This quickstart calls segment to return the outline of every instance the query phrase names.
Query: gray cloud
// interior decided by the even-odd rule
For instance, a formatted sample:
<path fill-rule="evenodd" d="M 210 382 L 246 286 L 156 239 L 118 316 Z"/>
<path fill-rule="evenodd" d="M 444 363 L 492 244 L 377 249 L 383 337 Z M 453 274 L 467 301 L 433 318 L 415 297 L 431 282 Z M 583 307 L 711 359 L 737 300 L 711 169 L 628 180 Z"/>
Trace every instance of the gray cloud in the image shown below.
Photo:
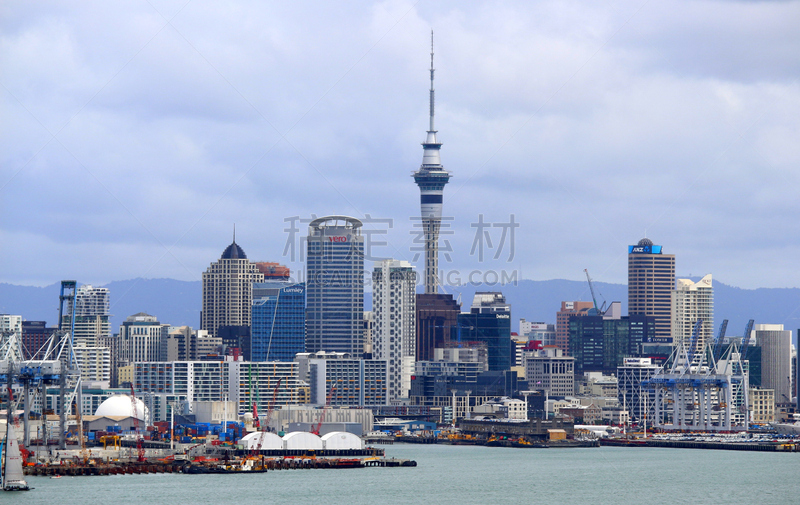
<path fill-rule="evenodd" d="M 527 279 L 579 278 L 586 267 L 598 281 L 623 282 L 626 247 L 646 234 L 678 256 L 678 275 L 713 273 L 718 280 L 744 287 L 800 286 L 793 260 L 799 250 L 796 191 L 800 128 L 799 39 L 795 25 L 799 2 L 692 2 L 674 3 L 512 2 L 495 5 L 393 1 L 334 5 L 239 2 L 220 4 L 197 1 L 111 5 L 105 3 L 5 4 L 0 50 L 4 124 L 0 144 L 0 257 L 3 282 L 45 284 L 67 277 L 98 283 L 141 276 L 195 279 L 227 244 L 235 221 L 238 239 L 251 258 L 301 264 L 284 256 L 286 217 L 345 213 L 394 219 L 380 254 L 412 260 L 413 216 L 418 210 L 418 191 L 409 175 L 419 165 L 427 111 L 428 35 L 431 26 L 437 30 L 437 118 L 444 164 L 455 174 L 445 193 L 445 211 L 452 216 L 452 269 L 519 269 Z M 478 214 L 493 222 L 506 222 L 512 213 L 520 224 L 514 261 L 479 261 L 470 253 Z"/>

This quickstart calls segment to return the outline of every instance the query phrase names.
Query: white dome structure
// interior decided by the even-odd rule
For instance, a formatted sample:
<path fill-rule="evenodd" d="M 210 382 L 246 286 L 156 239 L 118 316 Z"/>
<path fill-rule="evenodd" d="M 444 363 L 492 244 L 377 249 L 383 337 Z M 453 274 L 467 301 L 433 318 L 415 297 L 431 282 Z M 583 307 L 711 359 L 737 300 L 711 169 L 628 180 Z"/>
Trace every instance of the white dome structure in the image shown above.
<path fill-rule="evenodd" d="M 134 417 L 133 408 L 130 395 L 113 395 L 104 401 L 97 409 L 95 413 L 96 416 L 119 417 Z M 149 417 L 149 411 L 143 402 L 137 398 L 136 400 L 136 417 L 142 421 L 146 421 Z"/>
<path fill-rule="evenodd" d="M 265 433 L 256 431 L 256 432 L 250 433 L 241 439 L 239 443 L 249 450 L 279 450 L 283 449 L 283 439 L 274 433 Z M 261 445 L 260 448 L 258 447 L 259 441 L 261 441 Z"/>
<path fill-rule="evenodd" d="M 322 439 L 318 436 L 308 432 L 298 432 L 287 433 L 283 438 L 285 446 L 284 448 L 288 450 L 320 450 L 324 449 Z"/>
<path fill-rule="evenodd" d="M 331 432 L 322 436 L 321 439 L 326 450 L 346 450 L 363 449 L 364 445 L 362 439 L 356 435 L 348 432 Z"/>

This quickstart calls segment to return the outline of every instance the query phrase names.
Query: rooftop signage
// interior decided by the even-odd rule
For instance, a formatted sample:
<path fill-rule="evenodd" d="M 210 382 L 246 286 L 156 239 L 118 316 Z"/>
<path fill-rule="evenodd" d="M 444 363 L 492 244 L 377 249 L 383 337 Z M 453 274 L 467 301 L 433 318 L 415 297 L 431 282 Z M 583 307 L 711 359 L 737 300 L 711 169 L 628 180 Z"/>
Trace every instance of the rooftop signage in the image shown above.
<path fill-rule="evenodd" d="M 662 246 L 658 245 L 633 245 L 628 248 L 630 254 L 662 254 Z"/>

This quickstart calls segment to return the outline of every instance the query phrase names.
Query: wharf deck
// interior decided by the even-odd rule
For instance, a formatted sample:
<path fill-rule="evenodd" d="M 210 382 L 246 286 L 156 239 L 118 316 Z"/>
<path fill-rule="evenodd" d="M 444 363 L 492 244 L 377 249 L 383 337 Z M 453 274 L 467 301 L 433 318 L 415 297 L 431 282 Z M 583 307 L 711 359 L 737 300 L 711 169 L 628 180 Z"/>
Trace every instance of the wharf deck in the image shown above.
<path fill-rule="evenodd" d="M 800 452 L 800 444 L 785 444 L 773 442 L 720 442 L 698 441 L 676 440 L 656 440 L 650 439 L 646 440 L 606 439 L 600 439 L 600 445 L 607 446 L 646 447 L 677 448 L 688 449 L 703 449 L 768 452 Z"/>

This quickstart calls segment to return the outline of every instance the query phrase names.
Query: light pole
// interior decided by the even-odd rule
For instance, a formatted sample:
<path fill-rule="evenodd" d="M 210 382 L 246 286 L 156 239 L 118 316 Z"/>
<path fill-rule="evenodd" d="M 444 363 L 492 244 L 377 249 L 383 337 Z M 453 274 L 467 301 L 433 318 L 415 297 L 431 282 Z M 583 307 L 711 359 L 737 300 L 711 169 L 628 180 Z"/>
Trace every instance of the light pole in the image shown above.
<path fill-rule="evenodd" d="M 456 389 L 452 389 L 453 398 L 452 403 L 452 411 L 451 415 L 452 419 L 452 426 L 454 430 L 456 426 L 456 394 L 457 390 Z"/>

